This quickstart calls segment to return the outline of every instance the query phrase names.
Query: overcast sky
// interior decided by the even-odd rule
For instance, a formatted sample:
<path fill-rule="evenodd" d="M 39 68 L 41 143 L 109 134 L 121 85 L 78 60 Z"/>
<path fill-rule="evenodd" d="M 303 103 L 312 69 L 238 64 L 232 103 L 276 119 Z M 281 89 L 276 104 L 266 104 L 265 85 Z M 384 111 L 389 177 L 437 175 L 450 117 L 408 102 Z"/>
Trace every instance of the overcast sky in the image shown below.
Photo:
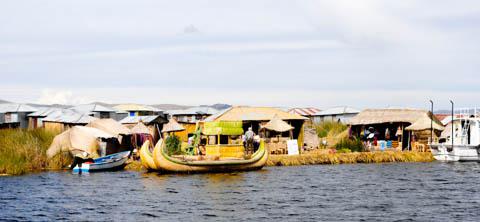
<path fill-rule="evenodd" d="M 438 108 L 447 107 L 450 97 L 461 107 L 480 105 L 480 1 L 409 0 L 395 1 L 337 1 L 283 1 L 279 0 L 229 1 L 137 1 L 64 1 L 4 1 L 0 1 L 0 99 L 22 102 L 63 103 L 73 104 L 100 101 L 116 103 L 120 102 L 195 104 L 227 103 L 239 105 L 292 106 L 312 106 L 321 108 L 339 105 L 348 105 L 360 108 L 397 106 L 425 108 L 429 106 L 428 99 L 435 99 Z"/>

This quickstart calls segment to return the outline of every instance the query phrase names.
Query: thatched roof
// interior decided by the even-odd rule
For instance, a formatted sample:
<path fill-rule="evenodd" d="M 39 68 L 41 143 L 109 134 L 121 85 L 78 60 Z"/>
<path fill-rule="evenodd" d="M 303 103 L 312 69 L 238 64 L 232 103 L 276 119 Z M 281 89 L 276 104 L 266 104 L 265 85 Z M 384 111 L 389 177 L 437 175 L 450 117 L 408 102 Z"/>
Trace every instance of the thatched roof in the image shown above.
<path fill-rule="evenodd" d="M 293 129 L 295 127 L 293 127 L 289 124 L 278 117 L 278 115 L 275 115 L 269 122 L 262 126 L 262 128 L 265 128 L 269 130 L 280 132 L 285 132 Z"/>
<path fill-rule="evenodd" d="M 256 107 L 240 106 L 232 107 L 222 112 L 213 115 L 207 118 L 205 121 L 265 121 L 271 121 L 276 114 L 279 118 L 283 120 L 307 120 L 308 118 L 295 114 L 289 113 L 279 109 L 270 107 Z"/>
<path fill-rule="evenodd" d="M 421 118 L 411 125 L 405 128 L 407 130 L 415 131 L 428 130 L 433 126 L 433 129 L 436 130 L 441 131 L 445 129 L 446 128 L 442 125 L 434 121 L 433 120 L 433 125 L 428 115 L 426 115 L 422 118 Z"/>
<path fill-rule="evenodd" d="M 163 126 L 162 133 L 169 132 L 171 132 L 182 131 L 186 129 L 178 123 L 174 118 L 171 118 L 169 122 Z"/>
<path fill-rule="evenodd" d="M 59 153 L 68 151 L 73 154 L 84 151 L 88 152 L 90 154 L 95 154 L 98 146 L 97 138 L 115 138 L 115 136 L 107 132 L 95 128 L 80 126 L 74 126 L 68 130 L 58 135 L 53 139 L 52 143 L 47 151 L 47 156 L 50 158 L 54 156 Z"/>
<path fill-rule="evenodd" d="M 432 116 L 430 112 L 425 110 L 415 109 L 366 109 L 354 117 L 350 119 L 348 123 L 351 125 L 366 125 L 388 123 L 408 123 L 412 124 L 418 121 L 423 118 L 428 118 L 428 123 L 430 119 L 429 116 Z M 433 115 L 433 121 L 441 125 L 440 121 Z"/>
<path fill-rule="evenodd" d="M 132 134 L 130 130 L 119 122 L 109 118 L 110 119 L 97 119 L 90 122 L 87 126 L 90 127 L 96 128 L 117 136 L 122 135 L 128 135 Z"/>
<path fill-rule="evenodd" d="M 137 125 L 136 125 L 132 128 L 129 130 L 134 134 L 150 134 L 150 130 L 145 126 L 146 125 L 141 122 L 138 122 Z"/>

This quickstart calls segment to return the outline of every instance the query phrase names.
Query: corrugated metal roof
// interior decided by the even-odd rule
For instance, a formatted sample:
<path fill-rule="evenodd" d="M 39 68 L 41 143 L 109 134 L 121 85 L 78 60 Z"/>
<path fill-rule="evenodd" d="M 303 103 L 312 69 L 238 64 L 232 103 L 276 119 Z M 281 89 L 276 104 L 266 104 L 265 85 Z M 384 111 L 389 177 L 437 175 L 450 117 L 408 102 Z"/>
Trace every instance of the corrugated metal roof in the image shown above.
<path fill-rule="evenodd" d="M 318 112 L 313 115 L 316 116 L 325 116 L 332 115 L 349 114 L 355 114 L 360 112 L 360 110 L 350 107 L 346 106 L 342 106 L 340 107 L 335 107 Z"/>
<path fill-rule="evenodd" d="M 11 103 L 2 103 L 4 104 L 0 104 L 0 113 L 9 113 L 28 112 L 35 112 L 39 110 L 31 106 L 25 104 Z"/>
<path fill-rule="evenodd" d="M 272 119 L 276 115 L 283 120 L 306 120 L 307 118 L 296 114 L 292 114 L 281 110 L 276 108 L 268 107 L 254 107 L 240 106 L 238 107 L 232 107 L 224 111 L 208 117 L 205 121 L 268 121 Z"/>
<path fill-rule="evenodd" d="M 180 110 L 171 110 L 167 111 L 167 113 L 173 116 L 178 115 L 212 115 L 219 112 L 219 110 L 210 107 L 200 106 L 198 107 L 194 107 L 186 109 Z"/>
<path fill-rule="evenodd" d="M 59 108 L 54 108 L 46 107 L 44 108 L 40 108 L 39 110 L 28 115 L 30 117 L 45 117 L 55 112 L 61 111 L 63 109 Z"/>
<path fill-rule="evenodd" d="M 123 118 L 125 119 L 120 120 L 120 123 L 125 124 L 132 124 L 140 122 L 140 121 L 144 123 L 148 124 L 155 121 L 156 120 L 162 116 L 156 115 L 152 115 L 150 116 L 130 116 Z"/>
<path fill-rule="evenodd" d="M 76 111 L 68 109 L 62 109 L 53 112 L 43 119 L 44 122 L 55 122 L 64 123 L 83 124 L 87 124 L 96 119 L 98 119 L 85 114 L 77 113 Z"/>
<path fill-rule="evenodd" d="M 71 108 L 69 109 L 72 109 L 80 113 L 84 113 L 99 112 L 115 112 L 115 110 L 111 108 L 103 106 L 104 105 L 94 104 L 85 104 L 81 105 L 78 105 Z"/>
<path fill-rule="evenodd" d="M 317 113 L 321 111 L 322 110 L 315 108 L 311 108 L 311 107 L 309 108 L 293 108 L 287 111 L 290 113 L 295 114 L 297 114 L 303 116 L 313 116 Z"/>
<path fill-rule="evenodd" d="M 116 109 L 126 111 L 146 111 L 157 112 L 161 112 L 164 111 L 157 108 L 151 106 L 138 104 L 122 104 L 114 107 Z"/>

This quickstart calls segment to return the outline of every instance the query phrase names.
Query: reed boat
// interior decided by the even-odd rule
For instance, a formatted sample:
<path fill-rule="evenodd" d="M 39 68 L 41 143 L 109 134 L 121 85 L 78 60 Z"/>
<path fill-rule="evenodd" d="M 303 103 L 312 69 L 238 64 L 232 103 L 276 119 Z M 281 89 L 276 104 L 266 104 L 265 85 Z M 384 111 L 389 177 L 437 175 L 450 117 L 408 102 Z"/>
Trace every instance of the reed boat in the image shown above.
<path fill-rule="evenodd" d="M 106 171 L 110 171 L 121 170 L 127 165 L 127 161 L 129 157 L 130 153 L 130 151 L 123 151 L 125 152 L 121 152 L 94 159 L 94 163 L 84 163 L 83 162 L 82 167 L 75 166 L 73 170 L 74 173 L 85 172 Z"/>
<path fill-rule="evenodd" d="M 150 142 L 148 139 L 142 146 L 139 153 L 140 153 L 140 156 L 141 162 L 144 168 L 148 170 L 158 170 L 154 161 L 152 152 L 150 150 Z M 162 140 L 159 140 L 157 144 L 161 146 L 162 142 Z"/>
<path fill-rule="evenodd" d="M 197 173 L 220 172 L 248 171 L 261 169 L 266 163 L 269 155 L 265 147 L 264 141 L 261 141 L 259 148 L 249 159 L 237 158 L 221 158 L 218 160 L 197 160 L 196 156 L 171 156 L 167 154 L 165 143 L 163 143 L 159 146 L 155 146 L 153 153 L 153 159 L 158 171 L 169 173 Z"/>

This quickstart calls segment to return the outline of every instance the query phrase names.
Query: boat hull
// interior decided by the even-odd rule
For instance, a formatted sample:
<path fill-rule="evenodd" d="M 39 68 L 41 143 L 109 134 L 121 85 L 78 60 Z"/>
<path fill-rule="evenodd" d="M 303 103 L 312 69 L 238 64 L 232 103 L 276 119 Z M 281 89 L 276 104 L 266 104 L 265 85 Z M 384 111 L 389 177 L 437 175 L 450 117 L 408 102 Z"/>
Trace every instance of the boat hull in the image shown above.
<path fill-rule="evenodd" d="M 153 154 L 149 151 L 150 141 L 147 140 L 142 146 L 140 150 L 140 156 L 141 162 L 144 168 L 148 170 L 157 170 L 157 168 L 153 158 Z M 162 142 L 162 140 L 159 140 L 158 144 L 157 142 L 157 146 L 161 146 Z"/>
<path fill-rule="evenodd" d="M 153 153 L 153 158 L 156 165 L 158 171 L 169 173 L 199 173 L 222 172 L 247 171 L 257 170 L 262 169 L 268 159 L 268 151 L 267 153 L 263 140 L 260 146 L 256 153 L 254 153 L 250 159 L 246 160 L 228 160 L 206 161 L 186 161 L 171 157 L 164 152 L 165 143 L 160 146 L 156 146 Z"/>
<path fill-rule="evenodd" d="M 130 154 L 130 151 L 124 151 L 126 152 L 122 152 L 114 154 L 99 158 L 94 159 L 94 163 L 83 163 L 81 167 L 76 166 L 73 170 L 74 173 L 85 172 L 112 171 L 120 170 L 124 169 L 127 164 L 127 161 Z"/>
<path fill-rule="evenodd" d="M 453 145 L 453 150 L 451 145 L 449 146 L 442 144 L 438 145 L 431 145 L 431 151 L 434 158 L 439 161 L 453 162 L 458 161 L 479 161 L 478 147 L 474 146 L 462 145 Z"/>

